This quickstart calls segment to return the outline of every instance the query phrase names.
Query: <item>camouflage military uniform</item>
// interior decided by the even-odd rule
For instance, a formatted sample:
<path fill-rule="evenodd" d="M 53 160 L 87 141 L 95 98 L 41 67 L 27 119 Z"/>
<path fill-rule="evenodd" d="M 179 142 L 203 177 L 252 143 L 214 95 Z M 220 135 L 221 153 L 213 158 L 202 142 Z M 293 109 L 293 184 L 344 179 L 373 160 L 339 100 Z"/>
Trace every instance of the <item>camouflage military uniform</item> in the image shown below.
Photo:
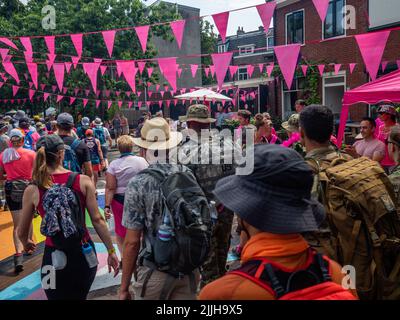
<path fill-rule="evenodd" d="M 399 207 L 400 205 L 400 166 L 397 166 L 393 171 L 391 175 L 389 175 L 389 179 L 390 179 L 393 185 L 396 196 L 397 202 L 397 207 Z"/>
<path fill-rule="evenodd" d="M 202 287 L 208 283 L 217 279 L 226 274 L 226 267 L 227 257 L 230 246 L 231 232 L 234 215 L 232 211 L 223 206 L 219 202 L 212 193 L 218 180 L 229 175 L 235 174 L 233 150 L 238 151 L 230 139 L 222 139 L 216 131 L 212 131 L 213 136 L 208 141 L 201 144 L 196 141 L 188 139 L 180 148 L 180 153 L 186 156 L 187 165 L 194 173 L 208 200 L 216 202 L 218 210 L 218 218 L 213 230 L 211 242 L 210 256 L 203 266 L 201 271 L 202 276 L 201 285 Z M 213 156 L 217 159 L 219 164 L 212 164 Z M 208 159 L 209 164 L 205 164 L 200 159 Z M 232 161 L 228 160 L 230 154 Z"/>
<path fill-rule="evenodd" d="M 312 197 L 319 200 L 323 205 L 324 201 L 322 191 L 319 182 L 319 175 L 320 170 L 325 170 L 329 166 L 331 162 L 339 157 L 341 157 L 348 161 L 352 160 L 353 158 L 347 154 L 338 152 L 333 146 L 323 148 L 315 149 L 307 153 L 305 159 L 315 173 L 312 191 Z M 319 252 L 328 256 L 332 259 L 337 259 L 336 254 L 336 241 L 332 236 L 331 229 L 329 225 L 328 216 L 324 223 L 323 222 L 317 232 L 310 232 L 303 235 L 310 245 Z"/>

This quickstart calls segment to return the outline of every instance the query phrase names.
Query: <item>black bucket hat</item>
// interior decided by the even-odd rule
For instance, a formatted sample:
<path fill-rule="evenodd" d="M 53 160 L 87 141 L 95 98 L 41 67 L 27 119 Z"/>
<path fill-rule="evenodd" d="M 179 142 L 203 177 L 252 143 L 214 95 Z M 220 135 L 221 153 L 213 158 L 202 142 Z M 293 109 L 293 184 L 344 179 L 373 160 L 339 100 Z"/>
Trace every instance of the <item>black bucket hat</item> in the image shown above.
<path fill-rule="evenodd" d="M 277 234 L 293 234 L 313 231 L 317 230 L 325 218 L 325 210 L 319 202 L 311 199 L 311 191 L 313 183 L 313 172 L 309 166 L 295 150 L 277 145 L 256 145 L 254 149 L 254 170 L 252 174 L 245 176 L 234 175 L 221 179 L 217 184 L 213 194 L 228 208 L 235 212 L 242 219 L 254 227 L 262 231 Z"/>

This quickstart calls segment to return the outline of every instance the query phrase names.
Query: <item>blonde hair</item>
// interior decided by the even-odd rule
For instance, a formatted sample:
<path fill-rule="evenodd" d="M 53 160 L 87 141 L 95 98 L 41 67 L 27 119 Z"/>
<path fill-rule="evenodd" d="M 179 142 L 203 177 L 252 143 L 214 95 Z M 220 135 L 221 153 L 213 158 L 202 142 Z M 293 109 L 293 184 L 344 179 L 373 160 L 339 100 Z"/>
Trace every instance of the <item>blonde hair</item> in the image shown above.
<path fill-rule="evenodd" d="M 133 140 L 130 136 L 126 135 L 124 135 L 117 139 L 118 150 L 119 148 L 120 153 L 128 153 L 132 152 L 133 148 Z"/>
<path fill-rule="evenodd" d="M 46 148 L 42 147 L 37 151 L 34 165 L 33 174 L 32 176 L 33 180 L 38 187 L 46 189 L 49 189 L 53 184 L 50 174 L 48 170 L 48 166 L 47 159 L 48 155 L 46 155 L 45 149 Z M 54 157 L 55 158 L 50 160 L 56 161 L 56 157 Z M 50 157 L 53 158 L 51 155 Z"/>

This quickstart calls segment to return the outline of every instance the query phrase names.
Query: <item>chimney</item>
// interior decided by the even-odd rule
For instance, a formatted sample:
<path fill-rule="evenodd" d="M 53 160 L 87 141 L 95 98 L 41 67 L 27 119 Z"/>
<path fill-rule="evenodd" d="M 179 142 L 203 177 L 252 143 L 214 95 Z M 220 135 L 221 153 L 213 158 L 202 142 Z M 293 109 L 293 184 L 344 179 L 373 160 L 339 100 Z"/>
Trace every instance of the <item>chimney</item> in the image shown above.
<path fill-rule="evenodd" d="M 243 27 L 241 28 L 242 27 L 238 27 L 237 34 L 238 35 L 246 34 L 245 33 Z"/>
<path fill-rule="evenodd" d="M 259 26 L 259 31 L 264 31 L 264 27 L 263 26 Z"/>

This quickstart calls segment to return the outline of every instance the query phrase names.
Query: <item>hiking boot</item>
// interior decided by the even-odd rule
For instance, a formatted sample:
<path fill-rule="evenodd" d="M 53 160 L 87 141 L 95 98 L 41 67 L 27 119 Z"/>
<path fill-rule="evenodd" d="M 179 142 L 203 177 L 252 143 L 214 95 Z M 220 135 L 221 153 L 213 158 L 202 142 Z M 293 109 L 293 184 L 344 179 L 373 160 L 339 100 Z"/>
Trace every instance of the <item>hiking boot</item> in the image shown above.
<path fill-rule="evenodd" d="M 15 254 L 14 257 L 14 270 L 17 274 L 23 271 L 23 254 Z"/>

